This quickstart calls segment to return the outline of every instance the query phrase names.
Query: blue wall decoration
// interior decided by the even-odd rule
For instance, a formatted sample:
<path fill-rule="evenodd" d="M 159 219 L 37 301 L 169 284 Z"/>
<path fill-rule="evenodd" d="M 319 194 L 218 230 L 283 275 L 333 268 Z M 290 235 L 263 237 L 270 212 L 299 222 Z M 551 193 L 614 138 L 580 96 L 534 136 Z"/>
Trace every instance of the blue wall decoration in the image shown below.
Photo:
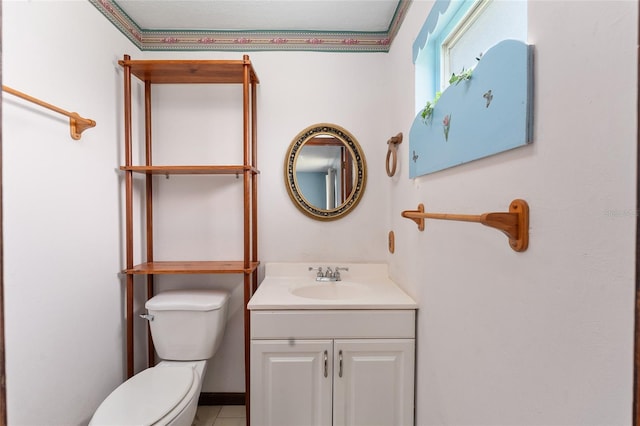
<path fill-rule="evenodd" d="M 429 118 L 425 120 L 418 112 L 410 131 L 410 165 L 409 170 L 411 178 L 445 169 L 528 144 L 532 142 L 532 47 L 516 40 L 504 40 L 486 52 L 476 66 L 470 79 L 448 87 L 442 93 Z"/>
<path fill-rule="evenodd" d="M 484 52 L 473 70 L 470 78 L 448 86 L 441 94 L 429 117 L 423 118 L 422 111 L 417 113 L 409 133 L 409 173 L 411 178 L 435 172 L 529 144 L 533 139 L 532 131 L 533 47 L 519 40 L 503 40 Z M 429 81 L 416 81 L 416 93 L 435 93 L 434 81 L 438 81 L 439 58 L 433 52 L 434 46 L 426 41 L 432 34 L 427 31 L 437 30 L 438 18 L 452 12 L 447 1 L 435 2 L 442 8 L 428 18 L 414 45 L 414 62 L 416 66 L 416 76 L 422 78 L 426 75 Z M 417 59 L 421 53 L 426 54 L 429 60 Z M 423 73 L 418 75 L 419 67 Z"/>

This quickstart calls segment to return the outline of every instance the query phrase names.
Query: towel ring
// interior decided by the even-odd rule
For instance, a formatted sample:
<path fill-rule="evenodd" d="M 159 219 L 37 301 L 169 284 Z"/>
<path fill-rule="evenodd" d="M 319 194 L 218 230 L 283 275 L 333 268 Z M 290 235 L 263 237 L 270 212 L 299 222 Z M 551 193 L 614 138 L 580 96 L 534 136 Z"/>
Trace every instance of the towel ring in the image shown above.
<path fill-rule="evenodd" d="M 402 142 L 403 136 L 401 132 L 395 136 L 391 137 L 387 142 L 388 146 L 388 150 L 386 158 L 386 171 L 388 176 L 390 177 L 394 176 L 396 171 L 397 165 L 397 146 Z"/>

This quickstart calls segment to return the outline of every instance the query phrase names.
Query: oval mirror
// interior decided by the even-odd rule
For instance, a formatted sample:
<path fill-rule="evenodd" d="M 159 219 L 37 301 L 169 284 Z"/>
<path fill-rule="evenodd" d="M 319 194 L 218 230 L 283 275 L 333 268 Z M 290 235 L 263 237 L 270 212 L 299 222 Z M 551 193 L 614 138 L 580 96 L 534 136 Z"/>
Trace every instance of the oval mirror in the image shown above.
<path fill-rule="evenodd" d="M 326 123 L 319 123 L 306 128 L 295 137 L 289 146 L 285 160 L 284 174 L 287 191 L 294 204 L 306 215 L 319 220 L 335 220 L 347 214 L 359 203 L 366 185 L 366 161 L 362 149 L 353 135 L 340 126 Z"/>

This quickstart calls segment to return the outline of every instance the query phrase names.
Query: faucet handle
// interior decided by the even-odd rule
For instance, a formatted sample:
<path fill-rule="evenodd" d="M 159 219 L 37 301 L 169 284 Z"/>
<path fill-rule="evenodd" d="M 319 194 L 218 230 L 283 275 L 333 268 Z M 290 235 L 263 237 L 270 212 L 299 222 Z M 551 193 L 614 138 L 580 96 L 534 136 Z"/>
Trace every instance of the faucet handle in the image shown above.
<path fill-rule="evenodd" d="M 322 267 L 319 267 L 315 268 L 310 266 L 308 269 L 310 271 L 316 270 L 318 271 L 316 275 L 318 277 L 323 277 L 324 275 L 322 269 Z"/>
<path fill-rule="evenodd" d="M 340 281 L 341 279 L 340 271 L 347 271 L 350 269 L 347 267 L 340 267 L 336 266 L 334 269 L 334 273 L 333 275 L 336 280 L 336 281 Z"/>

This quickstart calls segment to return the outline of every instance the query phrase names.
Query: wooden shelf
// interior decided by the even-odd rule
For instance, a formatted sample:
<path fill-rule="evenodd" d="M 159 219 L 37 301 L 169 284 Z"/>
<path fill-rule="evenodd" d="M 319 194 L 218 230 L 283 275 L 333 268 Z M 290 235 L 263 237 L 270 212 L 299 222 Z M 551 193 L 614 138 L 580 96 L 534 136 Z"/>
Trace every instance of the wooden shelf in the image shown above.
<path fill-rule="evenodd" d="M 170 166 L 121 166 L 120 169 L 124 171 L 131 171 L 137 173 L 147 174 L 172 175 L 207 175 L 241 174 L 247 171 L 257 175 L 259 172 L 255 167 L 240 165 L 231 165 L 209 166 L 210 165 L 178 166 L 172 165 Z"/>
<path fill-rule="evenodd" d="M 255 271 L 260 262 L 250 262 L 248 269 L 245 269 L 243 261 L 155 261 L 136 265 L 131 269 L 127 269 L 122 272 L 127 274 L 142 275 L 169 274 L 228 274 L 251 273 Z"/>
<path fill-rule="evenodd" d="M 132 60 L 128 54 L 118 63 L 123 67 L 124 105 L 124 164 L 119 169 L 124 172 L 125 206 L 126 261 L 124 271 L 126 278 L 126 311 L 127 377 L 134 376 L 134 322 L 137 317 L 134 311 L 134 281 L 146 281 L 146 299 L 153 297 L 155 284 L 158 275 L 181 274 L 243 274 L 243 292 L 244 342 L 246 425 L 250 426 L 250 359 L 249 355 L 250 339 L 250 316 L 247 307 L 248 301 L 258 285 L 258 224 L 257 201 L 258 197 L 257 140 L 257 86 L 259 81 L 248 55 L 243 55 L 243 60 Z M 154 185 L 162 185 L 162 180 L 151 179 L 153 175 L 235 175 L 243 184 L 243 207 L 238 213 L 243 219 L 242 233 L 237 236 L 238 241 L 242 241 L 244 250 L 240 260 L 226 261 L 156 261 L 154 254 Z M 237 84 L 242 86 L 242 115 L 243 131 L 236 148 L 243 154 L 242 164 L 211 165 L 153 165 L 152 146 L 152 110 L 151 93 L 153 84 Z M 132 76 L 144 84 L 144 139 L 134 142 L 133 127 Z M 144 250 L 140 264 L 134 265 L 134 257 L 141 252 L 133 246 L 138 224 L 133 209 L 140 203 L 144 204 L 144 214 L 139 225 L 145 230 L 141 245 Z M 148 366 L 155 365 L 156 359 L 152 340 L 149 334 L 147 344 Z M 134 191 L 134 174 L 144 174 L 144 191 Z M 227 141 L 216 140 L 216 135 L 210 135 L 207 142 L 213 144 L 217 143 L 227 145 Z M 144 158 L 137 159 L 136 154 L 143 153 Z M 220 221 L 219 226 L 225 228 L 225 223 Z M 134 165 L 134 156 L 138 165 Z"/>
<path fill-rule="evenodd" d="M 244 65 L 249 64 L 249 83 L 259 83 L 259 79 L 249 60 L 244 60 L 121 60 L 117 62 L 122 66 L 129 66 L 132 74 L 142 81 L 157 84 L 180 84 L 184 83 L 191 84 L 205 83 L 222 84 L 242 84 L 244 80 Z"/>

